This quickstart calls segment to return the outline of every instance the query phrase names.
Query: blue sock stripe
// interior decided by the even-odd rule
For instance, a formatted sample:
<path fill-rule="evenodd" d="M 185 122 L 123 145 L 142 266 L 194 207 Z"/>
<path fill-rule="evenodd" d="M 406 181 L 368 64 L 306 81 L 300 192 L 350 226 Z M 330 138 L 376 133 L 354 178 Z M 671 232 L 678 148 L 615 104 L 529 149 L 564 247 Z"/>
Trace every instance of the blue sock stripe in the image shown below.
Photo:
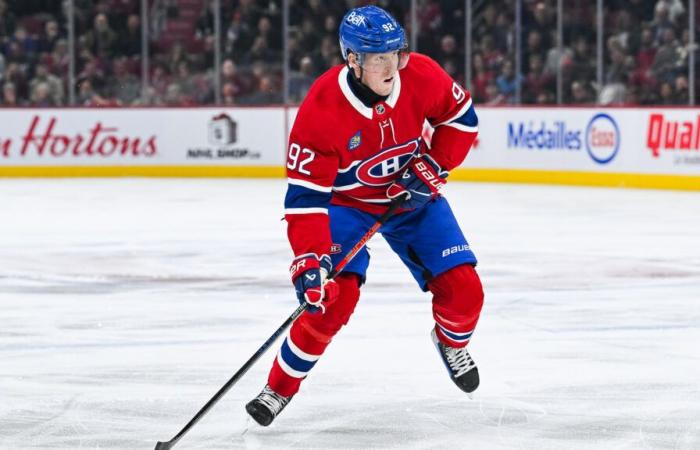
<path fill-rule="evenodd" d="M 456 333 L 446 330 L 443 326 L 438 323 L 440 330 L 449 338 L 454 341 L 459 342 L 463 342 L 469 340 L 473 333 L 473 331 L 468 332 L 464 333 Z"/>
<path fill-rule="evenodd" d="M 309 371 L 315 365 L 316 361 L 308 361 L 297 356 L 292 350 L 288 344 L 287 340 L 286 338 L 280 350 L 281 357 L 288 366 L 294 370 L 305 373 Z"/>

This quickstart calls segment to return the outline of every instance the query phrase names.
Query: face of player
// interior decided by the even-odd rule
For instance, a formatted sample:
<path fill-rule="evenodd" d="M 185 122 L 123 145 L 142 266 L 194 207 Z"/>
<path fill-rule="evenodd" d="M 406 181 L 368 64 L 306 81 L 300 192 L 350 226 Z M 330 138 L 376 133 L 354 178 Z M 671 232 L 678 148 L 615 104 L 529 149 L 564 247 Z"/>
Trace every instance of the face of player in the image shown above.
<path fill-rule="evenodd" d="M 388 52 L 386 53 L 371 53 L 365 54 L 362 63 L 362 71 L 357 63 L 357 59 L 354 54 L 350 55 L 349 62 L 357 77 L 361 77 L 360 81 L 367 86 L 378 95 L 385 96 L 390 94 L 399 68 L 399 52 Z"/>

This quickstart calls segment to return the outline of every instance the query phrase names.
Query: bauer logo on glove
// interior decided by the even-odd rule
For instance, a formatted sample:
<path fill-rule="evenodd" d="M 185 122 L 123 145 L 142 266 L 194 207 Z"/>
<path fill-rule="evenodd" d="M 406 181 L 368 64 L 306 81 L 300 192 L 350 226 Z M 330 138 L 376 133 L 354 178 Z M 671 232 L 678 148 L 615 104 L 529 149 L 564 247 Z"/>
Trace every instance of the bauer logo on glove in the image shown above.
<path fill-rule="evenodd" d="M 391 184 L 387 190 L 387 196 L 392 199 L 408 193 L 408 197 L 403 205 L 405 208 L 412 209 L 419 208 L 438 196 L 440 191 L 446 183 L 447 171 L 442 170 L 440 166 L 427 154 L 423 154 L 413 159 L 408 165 L 401 177 Z"/>

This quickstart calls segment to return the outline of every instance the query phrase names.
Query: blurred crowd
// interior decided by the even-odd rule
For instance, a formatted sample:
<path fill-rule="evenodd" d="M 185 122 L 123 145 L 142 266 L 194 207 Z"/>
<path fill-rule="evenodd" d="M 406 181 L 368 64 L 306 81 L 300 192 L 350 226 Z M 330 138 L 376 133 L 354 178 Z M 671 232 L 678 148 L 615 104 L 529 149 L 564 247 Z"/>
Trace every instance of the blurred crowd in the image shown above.
<path fill-rule="evenodd" d="M 148 0 L 148 23 L 142 24 L 140 0 L 75 0 L 75 104 L 88 106 L 147 105 L 180 106 L 213 104 L 217 96 L 226 105 L 282 104 L 284 70 L 282 0 L 221 0 L 221 61 L 218 94 L 216 90 L 214 0 Z M 562 76 L 562 102 L 569 104 L 688 104 L 689 92 L 688 66 L 691 49 L 688 28 L 688 1 L 694 1 L 700 16 L 700 0 L 605 0 L 603 78 L 599 86 L 596 59 L 595 1 L 565 0 L 562 46 L 557 45 L 556 0 L 522 0 L 521 72 L 516 71 L 515 0 L 473 0 L 470 90 L 480 104 L 516 104 L 518 89 L 522 104 L 551 104 L 557 102 L 557 72 Z M 0 0 L 0 106 L 62 106 L 70 103 L 67 0 Z M 290 102 L 301 102 L 315 78 L 328 68 L 342 62 L 337 39 L 338 23 L 347 9 L 369 1 L 290 0 L 287 49 Z M 465 2 L 461 0 L 418 0 L 416 49 L 435 58 L 455 79 L 465 84 Z M 395 15 L 411 35 L 410 0 L 382 0 L 373 2 Z M 142 85 L 142 26 L 148 28 L 148 84 Z"/>
<path fill-rule="evenodd" d="M 474 26 L 475 44 L 472 55 L 472 94 L 481 104 L 510 104 L 516 102 L 516 88 L 520 87 L 522 104 L 548 104 L 556 102 L 557 72 L 562 74 L 562 102 L 568 104 L 687 105 L 689 101 L 689 54 L 694 51 L 696 68 L 699 62 L 697 46 L 693 49 L 690 43 L 688 8 L 687 0 L 604 0 L 602 84 L 598 82 L 596 44 L 596 2 L 575 0 L 564 2 L 562 45 L 558 46 L 556 2 L 552 0 L 524 1 L 522 9 L 522 60 L 520 77 L 514 69 L 515 60 L 514 41 L 514 0 L 488 1 Z M 447 35 L 442 37 L 436 57 L 447 67 L 448 60 L 462 58 Z M 696 86 L 700 87 L 700 71 L 696 70 Z M 700 12 L 700 0 L 689 0 L 695 2 L 695 10 Z"/>

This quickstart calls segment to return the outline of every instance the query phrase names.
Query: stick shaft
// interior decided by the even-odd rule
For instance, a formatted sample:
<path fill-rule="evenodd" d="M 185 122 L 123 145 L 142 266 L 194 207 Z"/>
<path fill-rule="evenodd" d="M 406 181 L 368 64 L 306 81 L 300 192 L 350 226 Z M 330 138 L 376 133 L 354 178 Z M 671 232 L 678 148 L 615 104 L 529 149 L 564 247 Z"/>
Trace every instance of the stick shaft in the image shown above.
<path fill-rule="evenodd" d="M 308 307 L 308 303 L 302 303 L 248 360 L 216 393 L 171 440 L 157 443 L 154 450 L 169 450 L 219 401 L 271 346 L 277 339 Z M 338 275 L 376 233 L 379 229 L 398 209 L 404 198 L 400 197 L 393 200 L 385 213 L 380 216 L 374 224 L 336 266 L 329 275 L 329 280 Z"/>

